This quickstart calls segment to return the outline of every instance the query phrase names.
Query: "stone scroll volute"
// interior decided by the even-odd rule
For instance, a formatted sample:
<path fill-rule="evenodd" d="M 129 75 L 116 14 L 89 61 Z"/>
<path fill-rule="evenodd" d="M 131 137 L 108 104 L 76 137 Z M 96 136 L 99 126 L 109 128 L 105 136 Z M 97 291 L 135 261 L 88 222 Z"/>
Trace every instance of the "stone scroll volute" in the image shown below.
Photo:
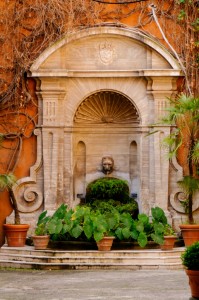
<path fill-rule="evenodd" d="M 43 193 L 40 182 L 39 181 L 37 182 L 38 173 L 42 166 L 41 143 L 41 131 L 40 129 L 36 129 L 35 128 L 34 133 L 37 137 L 37 158 L 36 162 L 30 169 L 30 176 L 19 179 L 13 188 L 13 191 L 15 196 L 17 200 L 18 206 L 19 211 L 25 213 L 29 213 L 37 210 L 42 205 L 43 201 Z"/>

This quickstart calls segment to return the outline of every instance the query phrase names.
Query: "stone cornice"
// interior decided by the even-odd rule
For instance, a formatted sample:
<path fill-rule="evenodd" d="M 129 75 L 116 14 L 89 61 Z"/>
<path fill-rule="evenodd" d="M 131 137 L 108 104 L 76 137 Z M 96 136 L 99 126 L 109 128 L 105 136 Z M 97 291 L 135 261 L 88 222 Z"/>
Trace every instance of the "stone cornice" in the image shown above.
<path fill-rule="evenodd" d="M 45 69 L 45 70 L 34 71 L 31 73 L 31 77 L 63 77 L 88 77 L 86 78 L 93 77 L 91 78 L 100 77 L 176 77 L 181 76 L 183 75 L 181 70 L 177 69 L 157 69 L 135 70 L 85 70 L 59 70 L 61 69 L 55 70 L 49 70 Z"/>

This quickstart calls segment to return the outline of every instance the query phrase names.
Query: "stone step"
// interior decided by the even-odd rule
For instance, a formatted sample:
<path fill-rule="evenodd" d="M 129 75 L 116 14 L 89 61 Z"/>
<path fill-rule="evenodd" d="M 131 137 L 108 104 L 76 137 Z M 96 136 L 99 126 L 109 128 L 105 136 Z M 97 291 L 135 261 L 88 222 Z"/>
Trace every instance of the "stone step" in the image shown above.
<path fill-rule="evenodd" d="M 98 269 L 113 270 L 122 270 L 126 269 L 131 270 L 141 270 L 158 269 L 177 270 L 182 269 L 182 265 L 178 263 L 161 264 L 155 265 L 152 264 L 148 265 L 146 264 L 142 265 L 138 264 L 134 265 L 130 264 L 116 264 L 110 263 L 112 264 L 106 263 L 72 263 L 33 263 L 20 261 L 12 261 L 0 260 L 0 268 L 8 268 L 23 269 L 56 270 L 66 269 L 77 270 L 94 270 Z"/>
<path fill-rule="evenodd" d="M 154 264 L 165 263 L 180 262 L 180 258 L 177 256 L 168 257 L 170 256 L 158 257 L 159 256 L 150 257 L 132 257 L 124 256 L 122 255 L 118 257 L 113 256 L 101 257 L 96 256 L 98 255 L 83 257 L 85 256 L 78 255 L 80 256 L 68 257 L 63 257 L 55 256 L 57 257 L 45 256 L 33 256 L 29 255 L 11 254 L 0 255 L 0 260 L 4 260 L 8 259 L 14 261 L 22 261 L 35 262 L 56 263 L 65 263 L 69 262 L 74 263 L 85 263 L 89 261 L 91 264 L 91 262 L 96 263 L 94 262 L 103 263 L 115 263 L 115 262 L 119 263 L 140 264 Z"/>
<path fill-rule="evenodd" d="M 3 246 L 0 250 L 0 267 L 5 268 L 10 267 L 14 268 L 35 269 L 105 269 L 144 269 L 150 268 L 179 269 L 183 269 L 180 257 L 184 249 L 183 247 L 177 248 L 171 251 L 163 251 L 159 249 L 155 250 L 130 250 L 110 251 L 106 252 L 100 251 L 63 251 L 46 249 L 48 250 L 35 250 L 34 247 L 28 246 L 17 248 Z"/>
<path fill-rule="evenodd" d="M 131 250 L 114 250 L 108 251 L 86 250 L 59 250 L 49 249 L 49 248 L 45 250 L 35 250 L 34 247 L 30 246 L 20 247 L 7 247 L 7 245 L 4 245 L 4 246 L 0 248 L 0 254 L 4 253 L 9 254 L 19 254 L 39 256 L 51 256 L 56 257 L 54 256 L 65 257 L 73 257 L 81 255 L 81 256 L 88 257 L 91 255 L 97 255 L 97 257 L 107 257 L 111 256 L 120 257 L 121 255 L 131 257 L 148 257 L 148 258 L 156 256 L 160 257 L 164 257 L 165 255 L 170 257 L 175 256 L 179 256 L 183 252 L 185 248 L 181 247 L 175 248 L 172 250 L 163 251 L 159 249 L 155 249 Z"/>

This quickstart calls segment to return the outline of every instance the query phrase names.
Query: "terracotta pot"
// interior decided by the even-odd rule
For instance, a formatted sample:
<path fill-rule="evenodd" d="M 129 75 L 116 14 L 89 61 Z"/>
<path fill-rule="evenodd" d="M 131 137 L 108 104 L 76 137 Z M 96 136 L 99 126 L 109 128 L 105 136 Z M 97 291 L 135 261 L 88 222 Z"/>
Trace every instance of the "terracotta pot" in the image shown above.
<path fill-rule="evenodd" d="M 161 249 L 164 250 L 171 250 L 175 247 L 174 246 L 176 240 L 176 236 L 164 236 L 164 244 L 161 245 Z"/>
<path fill-rule="evenodd" d="M 189 278 L 189 283 L 191 290 L 192 297 L 193 297 L 197 299 L 199 299 L 199 270 L 186 270 L 186 273 Z"/>
<path fill-rule="evenodd" d="M 22 224 L 18 225 L 12 224 L 3 224 L 3 227 L 5 234 L 8 246 L 9 247 L 24 247 L 26 242 L 26 238 L 28 229 L 29 229 L 29 225 L 27 224 Z"/>
<path fill-rule="evenodd" d="M 103 238 L 103 239 L 98 242 L 97 241 L 98 250 L 101 251 L 110 251 L 113 243 L 113 240 L 116 238 L 112 236 L 108 237 L 110 236 L 106 237 Z"/>
<path fill-rule="evenodd" d="M 199 241 L 199 224 L 183 224 L 179 226 L 181 230 L 184 241 L 186 247 L 192 245 L 194 242 Z"/>
<path fill-rule="evenodd" d="M 48 245 L 50 238 L 50 236 L 48 235 L 44 235 L 46 236 L 32 236 L 35 249 L 38 250 L 46 249 Z"/>

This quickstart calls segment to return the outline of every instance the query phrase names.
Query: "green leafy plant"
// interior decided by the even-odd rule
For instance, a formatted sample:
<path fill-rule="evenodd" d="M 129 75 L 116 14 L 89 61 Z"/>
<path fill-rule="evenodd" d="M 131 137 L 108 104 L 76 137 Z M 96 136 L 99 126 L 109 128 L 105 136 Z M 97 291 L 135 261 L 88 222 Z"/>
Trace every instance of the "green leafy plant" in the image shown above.
<path fill-rule="evenodd" d="M 42 236 L 47 235 L 49 234 L 48 227 L 50 219 L 51 219 L 50 216 L 47 216 L 47 211 L 44 211 L 39 215 L 35 230 L 34 234 L 38 236 Z"/>
<path fill-rule="evenodd" d="M 183 252 L 181 256 L 182 264 L 189 270 L 199 270 L 199 241 L 197 242 L 196 242 L 190 246 L 187 247 L 184 253 Z"/>
<path fill-rule="evenodd" d="M 171 236 L 175 235 L 175 232 L 170 224 L 166 224 L 164 227 L 164 233 L 163 231 L 164 236 Z"/>
<path fill-rule="evenodd" d="M 62 204 L 55 212 L 51 217 L 48 223 L 48 230 L 52 240 L 66 240 L 70 238 L 71 236 L 78 237 L 80 232 L 82 231 L 81 227 L 81 223 L 80 220 L 75 222 L 72 218 L 73 211 L 72 210 L 68 210 L 67 205 L 63 204 Z"/>
<path fill-rule="evenodd" d="M 100 241 L 104 236 L 115 236 L 115 229 L 117 228 L 119 221 L 119 213 L 115 210 L 116 211 L 105 213 L 107 214 L 102 214 L 99 212 L 90 211 L 90 213 L 89 217 L 85 220 L 84 225 L 84 232 L 88 239 L 92 237 L 93 237 L 96 242 Z"/>
<path fill-rule="evenodd" d="M 136 237 L 137 234 L 137 239 L 138 243 L 141 247 L 145 247 L 147 245 L 148 241 L 152 240 L 157 243 L 159 244 L 163 244 L 164 240 L 164 236 L 163 231 L 164 233 L 164 227 L 167 223 L 167 219 L 164 212 L 161 208 L 157 207 L 151 209 L 152 216 L 150 221 L 150 217 L 145 214 L 140 214 L 138 215 L 138 219 L 135 223 L 135 231 L 134 236 Z"/>
<path fill-rule="evenodd" d="M 131 214 L 127 212 L 121 212 L 116 208 L 111 206 L 111 209 L 105 210 L 101 208 L 97 209 L 93 209 L 87 205 L 83 206 L 77 206 L 73 209 L 68 209 L 66 205 L 62 204 L 51 217 L 48 217 L 45 211 L 39 218 L 38 225 L 45 224 L 52 240 L 69 240 L 82 238 L 83 240 L 94 241 L 98 242 L 100 240 L 105 236 L 113 236 L 121 240 L 136 240 L 141 247 L 145 247 L 148 242 L 152 240 L 159 244 L 163 244 L 164 230 L 166 223 L 167 225 L 167 220 L 163 210 L 158 207 L 152 208 L 152 214 L 151 218 L 145 214 L 139 214 L 137 219 L 133 219 Z"/>

